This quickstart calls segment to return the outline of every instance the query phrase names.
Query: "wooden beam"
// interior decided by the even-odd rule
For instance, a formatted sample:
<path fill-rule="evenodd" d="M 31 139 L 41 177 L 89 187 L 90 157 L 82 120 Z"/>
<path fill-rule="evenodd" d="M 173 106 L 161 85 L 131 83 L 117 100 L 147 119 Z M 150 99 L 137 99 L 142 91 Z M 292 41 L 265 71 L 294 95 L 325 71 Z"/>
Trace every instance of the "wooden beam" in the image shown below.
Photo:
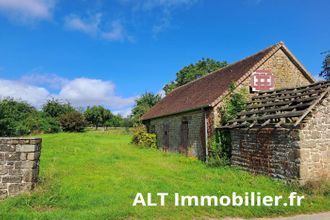
<path fill-rule="evenodd" d="M 296 126 L 309 114 L 312 110 L 322 99 L 328 92 L 329 89 L 327 90 L 323 93 L 321 95 L 318 99 L 313 102 L 313 103 L 305 112 L 295 123 L 294 126 Z"/>

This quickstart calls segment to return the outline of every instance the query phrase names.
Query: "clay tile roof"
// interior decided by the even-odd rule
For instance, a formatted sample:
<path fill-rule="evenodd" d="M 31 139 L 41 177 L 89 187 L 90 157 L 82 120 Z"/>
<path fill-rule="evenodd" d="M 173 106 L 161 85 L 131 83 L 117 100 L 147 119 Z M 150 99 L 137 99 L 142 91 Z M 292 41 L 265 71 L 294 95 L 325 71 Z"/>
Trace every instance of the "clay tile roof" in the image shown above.
<path fill-rule="evenodd" d="M 291 127 L 299 125 L 303 120 L 330 91 L 330 81 L 323 81 L 306 86 L 287 89 L 274 90 L 267 92 L 257 93 L 247 105 L 246 110 L 239 113 L 237 118 L 228 122 L 223 128 L 254 127 Z"/>
<path fill-rule="evenodd" d="M 301 66 L 302 71 L 306 72 L 306 76 L 310 77 L 311 82 L 315 81 L 310 75 L 286 48 L 282 42 L 280 42 L 255 54 L 207 75 L 175 89 L 147 112 L 147 113 L 143 115 L 141 119 L 144 120 L 170 115 L 201 108 L 208 107 L 212 107 L 219 103 L 221 97 L 225 95 L 231 82 L 236 82 L 237 85 L 247 77 L 261 65 L 272 55 L 279 49 L 282 47 L 297 65 Z"/>

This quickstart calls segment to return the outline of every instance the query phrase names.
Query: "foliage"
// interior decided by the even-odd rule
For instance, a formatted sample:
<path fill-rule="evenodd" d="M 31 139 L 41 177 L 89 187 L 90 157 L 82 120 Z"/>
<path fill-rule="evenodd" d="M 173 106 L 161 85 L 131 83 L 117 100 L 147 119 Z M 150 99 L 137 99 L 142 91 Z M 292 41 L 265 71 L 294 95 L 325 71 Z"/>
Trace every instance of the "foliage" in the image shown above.
<path fill-rule="evenodd" d="M 156 104 L 161 100 L 161 96 L 158 94 L 154 94 L 150 92 L 147 92 L 142 95 L 142 96 L 135 100 L 135 105 L 132 110 L 131 118 L 134 124 L 138 124 L 140 121 L 140 119 L 142 116 L 144 114 L 152 107 Z"/>
<path fill-rule="evenodd" d="M 246 104 L 248 97 L 248 92 L 246 88 L 241 88 L 239 92 L 235 92 L 236 87 L 234 83 L 231 83 L 229 87 L 229 93 L 230 95 L 224 100 L 224 104 L 220 110 L 221 119 L 221 123 L 224 124 L 230 120 L 234 119 L 240 111 L 244 110 L 246 106 Z"/>
<path fill-rule="evenodd" d="M 330 80 L 330 51 L 325 57 L 325 58 L 322 64 L 322 70 L 320 74 L 320 76 L 327 80 Z"/>
<path fill-rule="evenodd" d="M 46 115 L 50 117 L 57 118 L 66 113 L 76 111 L 71 105 L 70 103 L 66 103 L 61 101 L 57 99 L 50 99 L 52 100 L 47 100 L 47 102 L 43 105 L 42 110 Z"/>
<path fill-rule="evenodd" d="M 26 119 L 30 115 L 34 114 L 37 112 L 35 108 L 28 104 L 22 101 L 15 101 L 14 99 L 8 98 L 9 99 L 4 99 L 0 101 L 0 136 L 13 136 L 17 135 L 19 126 L 19 122 L 20 123 Z"/>
<path fill-rule="evenodd" d="M 198 160 L 174 153 L 157 151 L 146 148 L 139 148 L 129 143 L 132 137 L 124 132 L 119 133 L 119 128 L 105 132 L 96 131 L 81 133 L 63 133 L 40 135 L 43 139 L 42 152 L 42 159 L 40 163 L 40 175 L 41 181 L 33 192 L 15 197 L 8 198 L 0 202 L 0 219 L 133 219 L 221 219 L 227 216 L 239 218 L 253 218 L 283 216 L 298 214 L 330 211 L 330 197 L 323 194 L 313 195 L 307 194 L 301 189 L 267 177 L 253 174 L 230 167 L 222 167 L 211 169 Z M 224 207 L 195 206 L 179 208 L 175 206 L 171 195 L 175 192 L 185 195 L 230 195 L 233 191 L 242 196 L 246 192 L 256 192 L 260 192 L 262 196 L 267 195 L 282 195 L 285 200 L 291 191 L 305 196 L 302 205 L 289 208 L 281 205 L 272 207 L 260 206 Z M 149 208 L 139 206 L 132 208 L 132 204 L 135 194 L 142 191 L 146 199 L 146 191 L 154 195 L 158 192 L 169 192 L 165 208 L 160 206 Z"/>
<path fill-rule="evenodd" d="M 41 133 L 55 133 L 61 131 L 61 126 L 58 120 L 54 118 L 47 116 L 40 112 L 36 112 L 36 113 L 30 115 L 26 118 L 23 120 L 18 122 L 17 127 L 15 132 L 15 136 L 22 136 L 27 134 L 36 133 L 34 134 Z"/>
<path fill-rule="evenodd" d="M 231 140 L 229 131 L 216 131 L 215 135 L 211 138 L 210 147 L 211 147 L 211 151 L 209 156 L 207 165 L 211 167 L 216 167 L 229 165 L 230 164 L 231 150 Z"/>
<path fill-rule="evenodd" d="M 229 87 L 229 94 L 225 100 L 224 99 L 223 105 L 219 110 L 221 119 L 220 117 L 221 124 L 224 124 L 231 120 L 235 118 L 239 112 L 245 109 L 248 97 L 248 93 L 247 89 L 243 88 L 236 92 L 236 87 L 234 83 L 231 83 Z M 230 132 L 227 130 L 222 129 L 222 130 L 216 132 L 215 136 L 211 139 L 211 153 L 209 161 L 209 166 L 220 166 L 229 164 L 230 159 L 231 155 L 231 139 Z"/>
<path fill-rule="evenodd" d="M 143 125 L 141 125 L 134 128 L 133 131 L 132 143 L 142 146 L 148 147 L 151 148 L 157 148 L 157 145 L 156 134 L 150 133 L 148 133 L 146 127 Z"/>
<path fill-rule="evenodd" d="M 76 111 L 72 112 L 69 112 L 64 114 L 60 116 L 60 121 L 63 131 L 74 132 L 80 132 L 84 131 L 85 125 L 86 127 L 86 122 L 83 116 L 80 112 Z"/>
<path fill-rule="evenodd" d="M 190 65 L 184 67 L 176 73 L 176 80 L 173 81 L 165 85 L 163 89 L 165 91 L 166 95 L 168 94 L 174 89 L 187 83 L 204 76 L 214 71 L 222 68 L 226 66 L 228 62 L 224 61 L 219 61 L 212 59 L 208 58 L 206 59 L 202 59 L 198 61 L 194 64 L 190 64 Z"/>
<path fill-rule="evenodd" d="M 113 115 L 110 110 L 108 110 L 101 106 L 94 106 L 90 107 L 87 107 L 87 108 L 84 114 L 86 121 L 93 125 L 96 129 L 101 126 L 104 126 L 108 120 L 109 121 L 113 116 Z M 108 123 L 109 125 L 109 122 Z"/>

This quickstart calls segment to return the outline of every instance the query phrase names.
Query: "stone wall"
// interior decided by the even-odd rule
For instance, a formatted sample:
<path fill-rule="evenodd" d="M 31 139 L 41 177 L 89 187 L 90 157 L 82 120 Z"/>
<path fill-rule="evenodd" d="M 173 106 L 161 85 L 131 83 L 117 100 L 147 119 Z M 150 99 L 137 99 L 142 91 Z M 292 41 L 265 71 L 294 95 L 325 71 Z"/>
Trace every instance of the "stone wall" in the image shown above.
<path fill-rule="evenodd" d="M 311 83 L 304 75 L 302 71 L 292 62 L 282 49 L 280 49 L 263 64 L 257 69 L 260 70 L 271 70 L 271 71 L 275 77 L 275 89 L 288 88 L 293 87 L 297 87 L 307 85 Z"/>
<path fill-rule="evenodd" d="M 231 129 L 232 147 L 232 164 L 239 166 L 244 169 L 251 172 L 270 176 L 275 178 L 288 179 L 297 179 L 299 176 L 299 168 L 300 164 L 299 153 L 299 131 L 297 130 L 268 128 L 258 129 Z"/>
<path fill-rule="evenodd" d="M 272 56 L 261 65 L 257 70 L 270 70 L 275 77 L 275 89 L 289 88 L 307 85 L 311 83 L 304 75 L 302 71 L 292 62 L 282 49 L 280 49 Z M 214 128 L 219 127 L 220 121 L 219 109 L 220 109 L 223 103 L 221 101 L 214 109 L 213 114 L 214 122 L 213 124 Z M 247 89 L 249 92 L 250 84 L 250 77 L 248 77 L 237 87 L 237 91 L 243 88 Z"/>
<path fill-rule="evenodd" d="M 157 144 L 159 148 L 175 152 L 180 152 L 188 155 L 197 157 L 203 160 L 205 159 L 205 126 L 204 111 L 199 110 L 197 111 L 189 112 L 170 116 L 154 119 L 150 121 L 149 129 L 157 134 Z M 181 129 L 182 121 L 187 121 L 188 125 L 188 147 L 187 152 L 182 152 L 181 146 L 182 144 Z M 166 127 L 167 126 L 169 136 L 168 140 L 169 142 L 167 147 L 166 145 L 166 140 L 164 140 L 164 135 Z"/>
<path fill-rule="evenodd" d="M 330 180 L 330 113 L 330 96 L 328 95 L 317 107 L 311 116 L 305 120 L 300 133 L 301 162 L 301 166 L 300 170 L 302 182 L 313 181 L 321 179 L 325 179 Z"/>
<path fill-rule="evenodd" d="M 39 161 L 41 146 L 41 139 L 37 138 L 0 138 L 0 198 L 4 198 L 8 196 L 13 196 L 23 192 L 27 192 L 33 189 L 38 179 L 39 165 Z"/>

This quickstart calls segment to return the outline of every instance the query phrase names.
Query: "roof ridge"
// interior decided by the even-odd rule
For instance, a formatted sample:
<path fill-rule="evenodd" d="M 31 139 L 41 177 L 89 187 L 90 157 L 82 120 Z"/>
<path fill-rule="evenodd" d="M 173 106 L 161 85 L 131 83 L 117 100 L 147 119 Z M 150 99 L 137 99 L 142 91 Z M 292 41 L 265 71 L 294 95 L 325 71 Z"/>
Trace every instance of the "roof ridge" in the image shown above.
<path fill-rule="evenodd" d="M 272 48 L 274 49 L 278 47 L 279 48 L 284 45 L 283 41 L 281 41 L 277 43 L 262 50 L 257 52 L 257 53 L 244 57 L 244 58 L 237 61 L 224 67 L 211 72 L 210 73 L 199 78 L 189 82 L 185 84 L 175 88 L 167 95 L 169 95 L 174 91 L 180 88 L 182 88 L 201 79 L 205 78 L 216 73 L 220 71 L 228 68 L 232 66 L 237 64 L 238 63 L 242 62 L 254 56 L 267 50 Z M 274 50 L 270 50 L 265 56 L 271 53 Z M 254 67 L 250 68 L 253 69 L 253 68 Z"/>

